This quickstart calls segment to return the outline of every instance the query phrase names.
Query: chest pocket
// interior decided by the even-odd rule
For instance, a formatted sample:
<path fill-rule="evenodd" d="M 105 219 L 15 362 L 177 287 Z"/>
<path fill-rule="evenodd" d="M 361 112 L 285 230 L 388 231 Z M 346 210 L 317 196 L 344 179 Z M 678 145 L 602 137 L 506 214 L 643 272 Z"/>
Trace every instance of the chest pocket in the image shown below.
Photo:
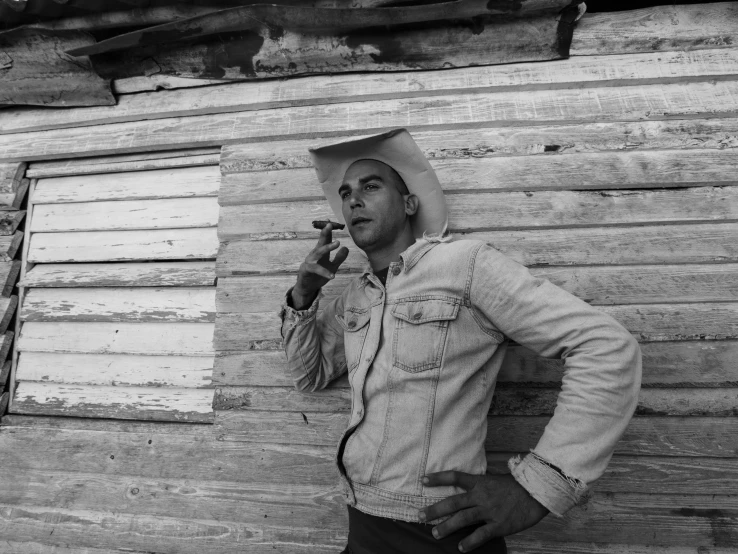
<path fill-rule="evenodd" d="M 460 304 L 452 301 L 436 299 L 399 301 L 393 308 L 391 312 L 395 319 L 395 327 L 393 337 L 392 353 L 395 366 L 405 371 L 414 373 L 439 367 L 442 361 L 448 328 L 451 321 L 457 318 Z"/>
<path fill-rule="evenodd" d="M 369 308 L 364 309 L 358 308 L 346 307 L 343 317 L 337 314 L 335 317 L 342 327 L 344 331 L 344 346 L 348 371 L 352 371 L 358 366 L 361 358 L 361 354 L 369 327 L 370 316 L 370 312 Z"/>

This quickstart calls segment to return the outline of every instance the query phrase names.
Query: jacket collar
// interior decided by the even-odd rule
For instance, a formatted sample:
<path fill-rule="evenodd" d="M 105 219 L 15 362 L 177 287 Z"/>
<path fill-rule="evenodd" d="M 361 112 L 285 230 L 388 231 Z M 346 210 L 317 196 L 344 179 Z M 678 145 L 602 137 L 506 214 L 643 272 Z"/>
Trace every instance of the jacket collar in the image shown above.
<path fill-rule="evenodd" d="M 425 254 L 437 245 L 439 241 L 431 241 L 424 239 L 417 239 L 416 242 L 400 254 L 401 262 L 403 265 L 403 270 L 408 273 L 419 261 Z M 366 279 L 369 274 L 373 274 L 371 267 L 367 261 L 363 269 L 362 279 Z"/>

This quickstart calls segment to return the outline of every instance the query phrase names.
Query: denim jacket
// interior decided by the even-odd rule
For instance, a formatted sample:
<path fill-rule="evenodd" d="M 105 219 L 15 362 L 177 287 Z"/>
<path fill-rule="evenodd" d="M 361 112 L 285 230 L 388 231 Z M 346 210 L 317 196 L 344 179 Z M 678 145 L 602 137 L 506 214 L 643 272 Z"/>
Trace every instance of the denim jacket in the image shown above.
<path fill-rule="evenodd" d="M 282 306 L 282 331 L 289 369 L 298 390 L 317 391 L 347 372 L 351 390 L 350 424 L 338 444 L 336 459 L 346 502 L 365 513 L 407 521 L 418 521 L 418 510 L 464 490 L 454 487 L 425 487 L 421 478 L 427 473 L 450 470 L 483 475 L 486 470 L 485 444 L 489 407 L 509 338 L 544 357 L 564 359 L 565 373 L 554 414 L 533 451 L 507 462 L 513 476 L 530 494 L 556 515 L 561 515 L 581 500 L 590 482 L 601 476 L 635 409 L 641 376 L 641 358 L 638 343 L 617 321 L 545 280 L 533 277 L 526 268 L 480 241 L 419 240 L 390 265 L 385 286 L 367 269 L 318 312 L 321 295 L 304 311 Z"/>

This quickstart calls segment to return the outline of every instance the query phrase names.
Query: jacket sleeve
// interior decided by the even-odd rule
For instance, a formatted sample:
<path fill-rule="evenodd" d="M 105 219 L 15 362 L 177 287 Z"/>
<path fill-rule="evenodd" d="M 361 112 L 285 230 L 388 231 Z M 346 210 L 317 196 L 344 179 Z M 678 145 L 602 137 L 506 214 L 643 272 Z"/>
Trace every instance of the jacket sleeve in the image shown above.
<path fill-rule="evenodd" d="M 343 296 L 330 300 L 319 314 L 318 309 L 322 293 L 321 291 L 308 309 L 302 310 L 295 310 L 287 304 L 291 289 L 289 289 L 280 311 L 282 321 L 281 330 L 287 361 L 288 370 L 295 384 L 296 389 L 302 391 L 315 391 L 323 389 L 331 382 L 346 372 L 343 331 L 336 320 L 335 315 L 343 312 Z"/>
<path fill-rule="evenodd" d="M 603 474 L 614 450 L 636 408 L 641 379 L 641 356 L 638 343 L 626 329 L 611 317 L 542 278 L 536 278 L 523 266 L 485 245 L 478 252 L 473 271 L 470 298 L 473 307 L 505 335 L 543 357 L 564 359 L 565 370 L 555 410 L 535 448 L 523 458 L 512 458 L 508 464 L 515 479 L 535 498 L 553 513 L 560 516 L 577 504 L 587 489 L 587 485 Z"/>

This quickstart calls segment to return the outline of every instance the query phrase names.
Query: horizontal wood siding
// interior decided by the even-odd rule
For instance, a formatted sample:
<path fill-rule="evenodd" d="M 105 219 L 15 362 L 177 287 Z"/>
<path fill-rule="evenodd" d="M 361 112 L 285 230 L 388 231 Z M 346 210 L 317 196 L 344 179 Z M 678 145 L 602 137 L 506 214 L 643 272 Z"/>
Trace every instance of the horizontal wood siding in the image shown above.
<path fill-rule="evenodd" d="M 348 383 L 344 377 L 320 393 L 296 393 L 286 372 L 278 327 L 277 306 L 317 236 L 309 221 L 327 213 L 306 149 L 405 125 L 440 175 L 452 211 L 451 226 L 457 236 L 482 240 L 623 322 L 640 341 L 644 362 L 643 385 L 636 414 L 586 504 L 507 539 L 511 554 L 730 554 L 738 543 L 738 416 L 738 328 L 736 324 L 738 91 L 735 2 L 585 15 L 578 24 L 569 60 L 402 73 L 318 76 L 126 95 L 117 106 L 52 112 L 20 111 L 0 122 L 0 161 L 27 162 L 48 214 L 91 213 L 107 204 L 130 205 L 167 199 L 219 199 L 219 228 L 52 228 L 31 235 L 28 259 L 35 264 L 22 278 L 30 290 L 22 314 L 19 388 L 28 410 L 4 417 L 0 429 L 0 467 L 23 467 L 16 480 L 0 480 L 0 537 L 18 554 L 107 554 L 112 551 L 194 553 L 340 552 L 345 545 L 348 520 L 336 482 L 335 445 L 348 419 Z M 490 471 L 503 471 L 508 457 L 534 448 L 548 422 L 565 367 L 560 360 L 543 359 L 519 345 L 512 345 L 501 370 L 485 443 Z M 146 420 L 176 406 L 182 389 L 196 396 L 209 392 L 215 404 L 211 426 Z M 117 387 L 134 397 L 138 391 L 153 391 L 146 416 L 129 420 L 106 420 L 101 410 L 126 418 L 133 406 L 96 393 Z M 346 233 L 336 233 L 352 252 L 326 295 L 334 295 L 366 263 Z M 174 298 L 185 289 L 211 288 L 217 278 L 214 322 L 209 297 L 190 306 Z M 120 292 L 114 303 L 97 311 L 95 298 L 106 290 Z M 222 145 L 222 187 L 212 164 L 213 147 Z M 56 417 L 71 402 L 84 417 Z M 51 405 L 45 416 L 36 409 L 41 397 Z M 9 230 L 23 217 L 16 214 L 3 225 Z M 162 302 L 165 287 L 173 291 L 172 302 Z M 204 218 L 205 208 L 187 216 Z"/>
<path fill-rule="evenodd" d="M 22 282 L 24 292 L 12 413 L 66 416 L 212 423 L 214 417 L 212 377 L 214 351 L 212 346 L 215 317 L 215 255 L 217 247 L 218 189 L 220 174 L 217 166 L 200 166 L 198 158 L 192 167 L 105 174 L 111 162 L 85 165 L 104 170 L 99 174 L 58 176 L 40 179 L 34 189 L 29 233 L 28 266 Z M 73 167 L 61 164 L 53 170 L 73 172 Z"/>

